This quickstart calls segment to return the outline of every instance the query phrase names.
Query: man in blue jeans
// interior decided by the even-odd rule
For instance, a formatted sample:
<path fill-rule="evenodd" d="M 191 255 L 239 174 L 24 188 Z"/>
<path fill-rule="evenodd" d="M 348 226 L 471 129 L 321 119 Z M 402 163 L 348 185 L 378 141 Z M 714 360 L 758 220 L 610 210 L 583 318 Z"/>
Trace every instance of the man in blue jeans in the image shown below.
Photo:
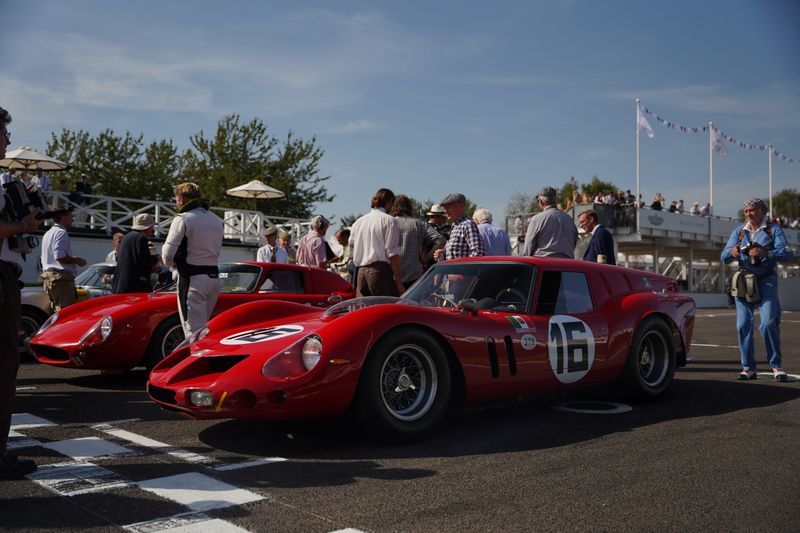
<path fill-rule="evenodd" d="M 757 286 L 758 296 L 749 287 L 747 295 L 736 295 L 735 302 L 737 313 L 737 328 L 742 370 L 736 378 L 742 380 L 757 379 L 754 343 L 754 309 L 758 307 L 761 317 L 759 330 L 765 342 L 767 359 L 773 371 L 774 378 L 778 381 L 787 381 L 787 376 L 782 367 L 780 344 L 780 319 L 781 309 L 777 291 L 776 263 L 792 258 L 792 252 L 788 247 L 786 238 L 780 226 L 770 223 L 766 218 L 767 207 L 760 198 L 751 198 L 745 201 L 743 208 L 746 222 L 733 231 L 720 258 L 725 264 L 736 260 L 740 270 L 755 276 L 755 283 L 751 284 Z"/>

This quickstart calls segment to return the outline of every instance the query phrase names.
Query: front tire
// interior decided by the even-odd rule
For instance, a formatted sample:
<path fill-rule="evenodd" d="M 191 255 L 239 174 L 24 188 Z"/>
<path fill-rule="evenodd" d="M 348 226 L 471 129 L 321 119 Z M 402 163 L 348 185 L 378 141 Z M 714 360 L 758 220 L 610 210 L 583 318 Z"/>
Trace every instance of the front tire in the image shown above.
<path fill-rule="evenodd" d="M 152 336 L 144 357 L 142 364 L 150 371 L 163 359 L 174 350 L 177 345 L 185 339 L 183 328 L 178 315 L 172 315 L 162 322 L 156 329 Z"/>
<path fill-rule="evenodd" d="M 422 331 L 405 329 L 392 332 L 379 341 L 370 352 L 363 368 L 354 402 L 354 410 L 359 426 L 379 440 L 395 442 L 404 442 L 418 439 L 433 430 L 446 415 L 451 393 L 450 365 L 440 345 L 430 334 Z"/>
<path fill-rule="evenodd" d="M 652 317 L 644 320 L 640 325 L 632 342 L 628 358 L 621 378 L 621 382 L 627 396 L 633 400 L 649 402 L 658 399 L 670 385 L 673 379 L 676 366 L 676 353 L 671 329 L 661 318 Z"/>
<path fill-rule="evenodd" d="M 39 309 L 25 305 L 21 308 L 18 344 L 19 353 L 29 353 L 25 339 L 30 340 L 49 316 Z"/>

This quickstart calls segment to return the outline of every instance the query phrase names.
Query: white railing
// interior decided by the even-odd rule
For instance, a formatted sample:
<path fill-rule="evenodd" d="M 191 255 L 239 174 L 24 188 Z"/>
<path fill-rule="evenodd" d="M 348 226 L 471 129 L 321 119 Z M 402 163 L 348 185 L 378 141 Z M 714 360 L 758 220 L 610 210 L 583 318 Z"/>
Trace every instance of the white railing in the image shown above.
<path fill-rule="evenodd" d="M 84 203 L 79 204 L 70 200 L 68 192 L 49 192 L 49 202 L 51 206 L 72 206 L 75 210 L 75 218 L 74 227 L 100 231 L 109 235 L 116 231 L 129 229 L 136 214 L 145 213 L 153 215 L 156 223 L 156 237 L 166 237 L 171 222 L 177 212 L 174 202 L 152 201 L 118 197 L 90 195 L 83 195 Z M 268 216 L 259 211 L 242 210 L 212 206 L 210 210 L 219 216 L 223 221 L 225 238 L 243 243 L 257 244 L 261 241 L 264 228 L 272 224 L 291 234 L 293 243 L 309 230 L 310 221 L 295 218 Z"/>

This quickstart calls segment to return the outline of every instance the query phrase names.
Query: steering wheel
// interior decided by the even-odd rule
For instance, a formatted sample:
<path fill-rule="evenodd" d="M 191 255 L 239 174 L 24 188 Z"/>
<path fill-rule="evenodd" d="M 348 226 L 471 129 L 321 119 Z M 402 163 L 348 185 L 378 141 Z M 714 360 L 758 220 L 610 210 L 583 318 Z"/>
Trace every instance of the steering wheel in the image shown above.
<path fill-rule="evenodd" d="M 431 296 L 442 301 L 445 305 L 443 306 L 447 307 L 448 305 L 452 307 L 457 307 L 457 305 L 454 301 L 447 297 L 443 295 L 433 292 L 435 293 L 431 293 Z"/>
<path fill-rule="evenodd" d="M 498 305 L 525 305 L 526 301 L 526 295 L 518 290 L 510 287 L 502 290 L 498 293 L 495 299 Z"/>

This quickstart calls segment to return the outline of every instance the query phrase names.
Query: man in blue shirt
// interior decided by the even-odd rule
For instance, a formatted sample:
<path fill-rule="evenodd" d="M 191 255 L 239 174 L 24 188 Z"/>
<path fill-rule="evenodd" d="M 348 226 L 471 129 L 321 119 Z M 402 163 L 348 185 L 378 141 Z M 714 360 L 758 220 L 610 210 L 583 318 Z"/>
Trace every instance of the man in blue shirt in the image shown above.
<path fill-rule="evenodd" d="M 725 264 L 737 260 L 739 269 L 754 276 L 760 299 L 754 294 L 738 295 L 734 298 L 737 312 L 737 328 L 741 362 L 743 369 L 736 379 L 749 380 L 757 378 L 754 344 L 754 309 L 758 307 L 761 318 L 759 330 L 765 342 L 767 359 L 773 371 L 774 378 L 778 381 L 787 381 L 787 376 L 782 367 L 780 343 L 780 321 L 781 309 L 778 297 L 776 263 L 790 259 L 792 255 L 785 236 L 780 226 L 769 223 L 766 217 L 767 207 L 760 198 L 750 198 L 744 202 L 744 214 L 746 222 L 733 231 L 721 255 L 721 259 Z"/>
<path fill-rule="evenodd" d="M 493 218 L 491 212 L 484 208 L 477 208 L 473 214 L 473 220 L 477 225 L 484 247 L 485 256 L 494 256 L 511 255 L 511 248 L 510 239 L 506 230 L 492 225 Z"/>

